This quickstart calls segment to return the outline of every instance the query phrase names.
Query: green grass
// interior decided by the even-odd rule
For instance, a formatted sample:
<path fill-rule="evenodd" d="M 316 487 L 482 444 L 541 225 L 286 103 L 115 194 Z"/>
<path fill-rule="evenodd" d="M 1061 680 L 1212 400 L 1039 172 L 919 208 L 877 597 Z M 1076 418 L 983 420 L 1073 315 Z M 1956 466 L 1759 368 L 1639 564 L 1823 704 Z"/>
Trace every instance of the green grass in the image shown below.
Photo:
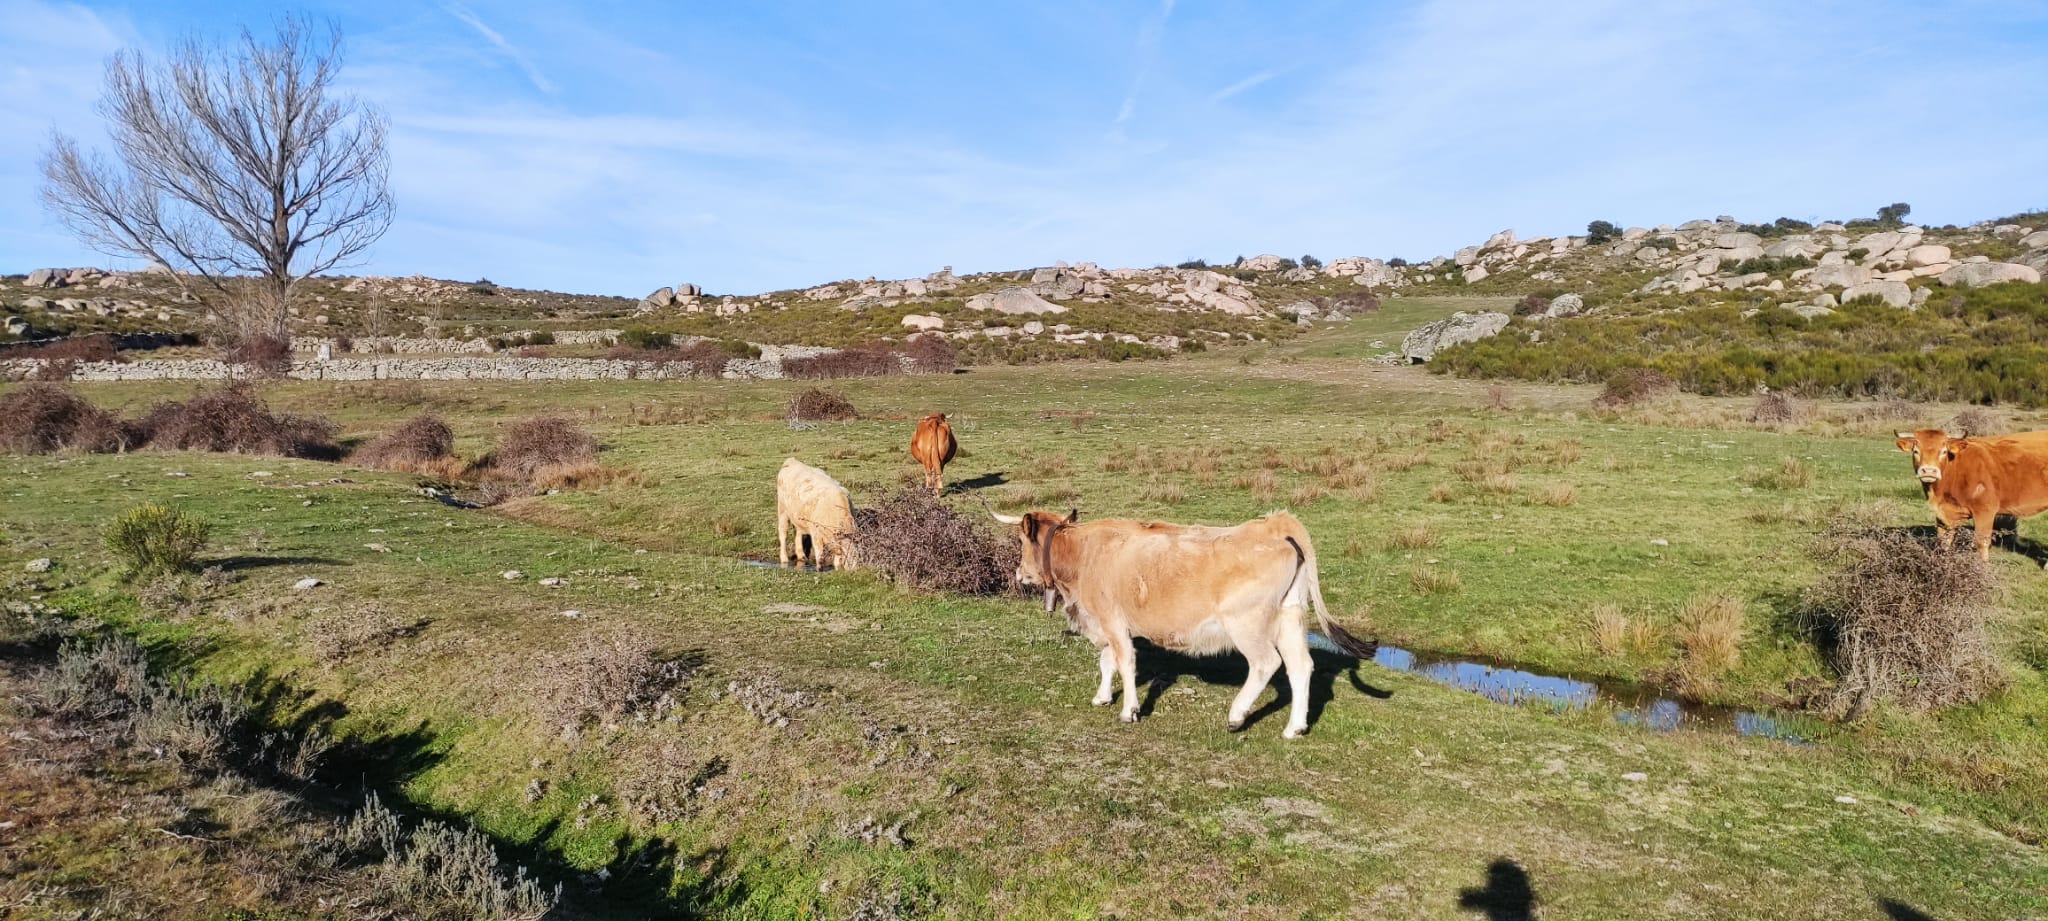
<path fill-rule="evenodd" d="M 604 463 L 639 467 L 648 485 L 527 499 L 491 513 L 451 509 L 414 495 L 409 478 L 301 461 L 170 454 L 1 459 L 10 479 L 0 518 L 14 557 L 57 556 L 50 598 L 112 620 L 210 676 L 277 681 L 343 708 L 337 731 L 414 753 L 386 779 L 410 803 L 471 817 L 502 842 L 584 871 L 613 866 L 652 843 L 674 869 L 632 896 L 729 917 L 843 916 L 868 899 L 948 917 L 1448 917 L 1498 858 L 1519 863 L 1549 917 L 1873 917 L 1882 897 L 1943 917 L 2021 917 L 2048 911 L 2048 869 L 2034 844 L 2048 827 L 2048 684 L 2019 651 L 2040 646 L 2047 595 L 2037 567 L 2011 552 L 1994 557 L 2011 591 L 1992 625 L 2016 678 L 2002 697 L 1931 718 L 1888 712 L 1809 747 L 1622 729 L 1595 715 L 1512 708 L 1367 665 L 1358 678 L 1392 696 L 1364 696 L 1339 676 L 1308 738 L 1283 744 L 1273 714 L 1234 736 L 1223 725 L 1237 660 L 1144 659 L 1141 670 L 1171 678 L 1135 727 L 1091 706 L 1095 653 L 1029 600 L 907 596 L 863 573 L 817 575 L 744 566 L 773 552 L 773 473 L 787 455 L 825 467 L 865 501 L 915 473 L 905 447 L 916 415 L 949 411 L 963 450 L 946 480 L 992 483 L 982 494 L 1078 503 L 1084 518 L 1127 516 L 1233 524 L 1343 473 L 1322 457 L 1372 469 L 1378 489 L 1362 500 L 1342 486 L 1296 510 L 1317 541 L 1325 593 L 1341 618 L 1411 646 L 1512 659 L 1560 672 L 1662 680 L 1678 665 L 1676 647 L 1605 657 L 1594 646 L 1591 610 L 1602 601 L 1670 633 L 1687 599 L 1711 590 L 1743 600 L 1750 639 L 1715 699 L 1763 702 L 1828 672 L 1790 620 L 1792 599 L 1817 573 L 1801 549 L 1830 510 L 1856 505 L 1904 525 L 1928 517 L 1890 440 L 1828 426 L 1781 434 L 1728 425 L 1734 402 L 1645 416 L 1590 413 L 1591 389 L 1518 384 L 1511 411 L 1487 410 L 1484 386 L 1340 357 L 1455 303 L 1389 298 L 1385 312 L 1270 349 L 1248 366 L 1236 351 L 1162 363 L 985 369 L 945 377 L 837 381 L 866 418 L 791 431 L 778 411 L 799 382 L 273 386 L 278 408 L 329 413 L 360 438 L 429 407 L 456 426 L 461 451 L 480 454 L 506 421 L 543 406 L 581 417 L 601 436 Z M 590 630 L 643 630 L 670 653 L 704 657 L 680 720 L 559 738 L 532 719 L 538 664 Z M 242 578 L 189 614 L 141 610 L 95 540 L 98 525 L 139 502 L 172 500 L 205 515 Z M 316 660 L 306 627 L 332 611 L 365 603 L 429 623 L 421 633 L 331 667 Z M 727 688 L 741 681 L 812 696 L 787 726 L 763 726 Z M 716 777 L 658 820 L 632 804 L 653 784 L 717 762 Z M 1744 480 L 1794 457 L 1811 466 L 1810 482 L 1760 490 Z M 104 384 L 88 394 L 131 407 L 162 391 Z M 1576 491 L 1566 507 L 1526 498 L 1557 483 Z M 1405 550 L 1395 534 L 1424 524 L 1437 541 Z M 1235 484 L 1270 469 L 1272 500 Z M 860 830 L 901 824 L 906 847 Z M 301 594 L 288 586 L 309 574 L 329 584 Z M 1428 501 L 1438 483 L 1458 487 L 1451 503 Z"/>

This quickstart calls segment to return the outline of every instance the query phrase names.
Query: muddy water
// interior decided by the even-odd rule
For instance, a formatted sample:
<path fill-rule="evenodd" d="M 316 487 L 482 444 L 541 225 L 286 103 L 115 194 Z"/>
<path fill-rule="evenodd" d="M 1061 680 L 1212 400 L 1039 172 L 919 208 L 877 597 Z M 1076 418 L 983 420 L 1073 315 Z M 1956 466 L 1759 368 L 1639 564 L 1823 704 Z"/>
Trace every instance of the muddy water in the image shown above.
<path fill-rule="evenodd" d="M 1394 670 L 1412 673 L 1451 687 L 1473 692 L 1501 703 L 1567 710 L 1608 709 L 1617 722 L 1663 732 L 1683 730 L 1717 732 L 1795 742 L 1812 741 L 1820 727 L 1814 719 L 1793 714 L 1698 704 L 1653 687 L 1571 677 L 1382 645 L 1374 657 L 1375 664 Z M 1312 635 L 1312 645 L 1331 651 L 1339 651 L 1321 636 Z"/>

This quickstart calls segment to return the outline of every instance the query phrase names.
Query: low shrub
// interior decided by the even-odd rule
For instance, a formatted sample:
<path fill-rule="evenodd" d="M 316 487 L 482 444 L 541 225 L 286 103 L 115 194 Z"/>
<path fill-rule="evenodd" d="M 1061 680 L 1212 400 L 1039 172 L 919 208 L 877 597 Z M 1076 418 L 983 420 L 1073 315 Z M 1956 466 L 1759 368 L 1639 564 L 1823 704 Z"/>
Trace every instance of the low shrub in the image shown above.
<path fill-rule="evenodd" d="M 665 349 L 671 347 L 673 340 L 672 333 L 659 332 L 643 328 L 629 327 L 622 330 L 617 340 L 618 344 L 630 348 L 644 350 Z"/>
<path fill-rule="evenodd" d="M 231 342 L 224 350 L 223 359 L 229 363 L 241 364 L 270 376 L 281 376 L 290 369 L 292 360 L 291 344 L 287 338 L 260 334 L 243 335 Z"/>
<path fill-rule="evenodd" d="M 1677 384 L 1668 376 L 1655 370 L 1637 368 L 1619 371 L 1608 378 L 1600 395 L 1594 401 L 1595 406 L 1601 408 L 1617 408 L 1631 406 L 1676 392 Z"/>
<path fill-rule="evenodd" d="M 1902 531 L 1838 524 L 1823 535 L 1814 552 L 1831 571 L 1803 595 L 1807 623 L 1816 633 L 1841 679 L 1831 707 L 1855 716 L 1881 700 L 1919 711 L 1978 701 L 2006 683 L 1986 631 L 1987 608 L 1997 589 L 1992 569 L 1972 553 L 1939 550 L 1928 541 Z"/>
<path fill-rule="evenodd" d="M 628 718 L 654 719 L 676 706 L 676 696 L 700 663 L 695 657 L 661 658 L 648 636 L 621 628 L 604 635 L 590 635 L 565 652 L 544 655 L 538 664 L 544 705 L 540 716 L 550 731 L 573 737 L 589 723 L 612 724 Z"/>
<path fill-rule="evenodd" d="M 902 347 L 902 354 L 909 359 L 913 373 L 932 374 L 951 374 L 959 364 L 958 351 L 952 343 L 943 336 L 932 334 L 922 334 L 911 337 Z"/>
<path fill-rule="evenodd" d="M 564 415 L 541 415 L 521 419 L 508 426 L 496 447 L 479 465 L 501 475 L 530 483 L 543 468 L 596 462 L 598 443 L 585 429 Z"/>
<path fill-rule="evenodd" d="M 1536 294 L 1530 294 L 1523 297 L 1515 306 L 1513 313 L 1518 316 L 1527 316 L 1547 313 L 1550 306 L 1550 299 Z"/>
<path fill-rule="evenodd" d="M 1326 312 L 1333 311 L 1348 315 L 1356 315 L 1373 313 L 1381 309 L 1381 301 L 1374 293 L 1364 290 L 1356 290 L 1319 298 L 1318 303 Z"/>
<path fill-rule="evenodd" d="M 101 452 L 120 450 L 127 445 L 127 434 L 114 416 L 63 386 L 47 383 L 28 383 L 0 395 L 0 451 L 21 454 L 44 454 L 62 451 Z"/>
<path fill-rule="evenodd" d="M 112 337 L 108 334 L 101 333 L 70 337 L 40 345 L 7 350 L 1 357 L 9 359 L 32 359 L 44 361 L 43 366 L 31 375 L 33 379 L 52 382 L 69 380 L 79 362 L 104 362 L 119 361 L 120 357 Z"/>
<path fill-rule="evenodd" d="M 536 921 L 551 912 L 562 894 L 559 885 L 550 891 L 527 877 L 525 869 L 517 866 L 508 873 L 488 838 L 472 828 L 459 829 L 433 820 L 424 821 L 407 836 L 400 821 L 372 792 L 361 810 L 339 830 L 336 843 L 352 857 L 365 857 L 377 861 L 371 873 L 374 885 L 351 904 L 352 912 L 377 907 L 388 911 L 363 913 L 367 916 L 485 919 L 492 921 Z"/>
<path fill-rule="evenodd" d="M 105 528 L 103 536 L 106 547 L 126 564 L 130 575 L 153 575 L 191 571 L 198 555 L 206 546 L 210 528 L 205 521 L 187 515 L 177 508 L 159 504 L 145 504 L 123 513 Z"/>
<path fill-rule="evenodd" d="M 454 434 L 451 427 L 439 417 L 431 414 L 421 414 L 410 419 L 365 445 L 350 456 L 352 462 L 362 466 L 380 469 L 422 472 L 451 457 L 454 450 Z"/>
<path fill-rule="evenodd" d="M 859 413 L 850 400 L 840 391 L 812 387 L 792 396 L 786 404 L 786 417 L 793 422 L 832 421 L 845 421 L 859 418 Z"/>
<path fill-rule="evenodd" d="M 606 357 L 611 359 L 671 363 L 689 363 L 692 377 L 719 378 L 737 356 L 729 349 L 712 340 L 695 340 L 680 346 L 665 346 L 657 348 L 647 348 L 621 344 L 607 350 Z"/>
<path fill-rule="evenodd" d="M 1984 407 L 1970 407 L 1960 412 L 1943 424 L 1943 429 L 1953 437 L 1982 437 L 2004 433 L 2004 422 L 1997 413 Z M 4 420 L 0 420 L 0 425 L 4 425 Z"/>
<path fill-rule="evenodd" d="M 27 703 L 38 712 L 73 722 L 92 722 L 112 719 L 126 714 L 147 701 L 151 688 L 147 663 L 140 647 L 127 637 L 117 636 L 106 640 L 70 640 L 59 651 L 54 665 L 31 674 L 27 687 Z"/>
<path fill-rule="evenodd" d="M 782 370 L 785 376 L 794 379 L 827 379 L 892 375 L 904 372 L 903 363 L 895 352 L 883 346 L 863 345 L 807 357 L 783 359 Z"/>
<path fill-rule="evenodd" d="M 131 439 L 153 448 L 275 455 L 321 459 L 336 459 L 340 453 L 332 440 L 337 427 L 325 418 L 272 413 L 247 385 L 237 383 L 183 402 L 169 401 L 155 404 L 131 428 Z"/>
<path fill-rule="evenodd" d="M 901 487 L 870 506 L 855 510 L 857 529 L 853 541 L 863 566 L 872 566 L 897 583 L 917 590 L 996 595 L 1007 590 L 1019 560 L 1016 537 L 979 515 L 968 517 L 920 486 Z"/>
<path fill-rule="evenodd" d="M 1750 416 L 1750 420 L 1753 424 L 1769 426 L 1783 426 L 1796 424 L 1803 415 L 1802 408 L 1789 394 L 1782 391 L 1765 389 L 1760 391 Z"/>
<path fill-rule="evenodd" d="M 185 766 L 196 769 L 219 770 L 242 765 L 249 753 L 253 733 L 249 730 L 249 703 L 239 692 L 209 683 L 188 684 L 154 683 L 147 705 L 137 712 L 132 727 L 137 744 Z"/>
<path fill-rule="evenodd" d="M 313 653 L 324 663 L 332 666 L 363 653 L 382 649 L 399 639 L 416 633 L 425 623 L 402 618 L 374 606 L 343 611 L 315 620 L 308 628 Z"/>

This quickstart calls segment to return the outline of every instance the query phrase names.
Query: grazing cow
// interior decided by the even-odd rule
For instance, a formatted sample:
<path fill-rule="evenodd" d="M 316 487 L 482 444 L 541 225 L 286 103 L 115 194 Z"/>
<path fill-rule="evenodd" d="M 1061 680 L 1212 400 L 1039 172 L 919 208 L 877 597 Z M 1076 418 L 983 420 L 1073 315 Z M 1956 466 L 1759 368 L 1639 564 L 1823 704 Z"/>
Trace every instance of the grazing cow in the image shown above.
<path fill-rule="evenodd" d="M 1952 546 L 1955 526 L 1967 521 L 1975 521 L 1975 549 L 1980 558 L 1988 559 L 1997 515 L 2030 516 L 2048 510 L 2048 430 L 1995 437 L 1950 436 L 1942 429 L 1925 429 L 1915 432 L 1898 432 L 1896 446 L 1912 456 L 1915 472 L 1937 520 L 1942 548 Z"/>
<path fill-rule="evenodd" d="M 912 456 L 925 470 L 925 486 L 933 490 L 935 495 L 943 494 L 942 477 L 943 468 L 955 456 L 957 445 L 944 413 L 929 415 L 920 420 L 914 433 L 910 448 Z"/>
<path fill-rule="evenodd" d="M 809 537 L 813 565 L 823 566 L 829 551 L 832 568 L 857 569 L 852 539 L 855 525 L 848 491 L 824 471 L 789 457 L 777 475 L 777 520 L 779 563 L 789 566 L 792 556 L 788 540 L 793 529 L 796 562 L 800 565 L 804 557 L 803 541 Z"/>
<path fill-rule="evenodd" d="M 1112 678 L 1122 673 L 1123 722 L 1137 720 L 1134 636 L 1170 649 L 1200 655 L 1238 650 L 1250 663 L 1248 680 L 1229 707 L 1228 726 L 1240 729 L 1252 704 L 1284 662 L 1292 694 L 1290 717 L 1282 736 L 1290 739 L 1306 733 L 1311 661 L 1304 620 L 1311 603 L 1323 634 L 1349 654 L 1370 658 L 1377 644 L 1357 640 L 1329 618 L 1320 590 L 1316 556 L 1307 532 L 1298 519 L 1282 511 L 1228 529 L 1113 519 L 1077 524 L 1078 516 L 1036 511 L 1020 516 L 999 515 L 998 521 L 1019 527 L 1020 550 L 1019 583 L 1044 588 L 1047 611 L 1063 601 L 1076 628 L 1098 646 L 1101 681 L 1093 702 L 1100 707 L 1113 701 Z"/>

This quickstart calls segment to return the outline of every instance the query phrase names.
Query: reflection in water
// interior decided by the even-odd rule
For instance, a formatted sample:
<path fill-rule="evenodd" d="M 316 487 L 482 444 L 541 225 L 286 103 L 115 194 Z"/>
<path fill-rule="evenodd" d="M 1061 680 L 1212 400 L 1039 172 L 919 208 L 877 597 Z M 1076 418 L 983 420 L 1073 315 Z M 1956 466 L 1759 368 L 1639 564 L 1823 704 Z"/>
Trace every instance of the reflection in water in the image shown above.
<path fill-rule="evenodd" d="M 1482 663 L 1450 656 L 1441 656 L 1382 645 L 1373 658 L 1376 664 L 1390 669 L 1413 673 L 1445 685 L 1470 691 L 1502 703 L 1539 706 L 1567 710 L 1585 710 L 1599 704 L 1613 707 L 1616 722 L 1664 733 L 1681 729 L 1731 732 L 1740 735 L 1800 742 L 1811 741 L 1819 724 L 1809 718 L 1693 703 L 1670 697 L 1653 688 L 1616 682 L 1589 681 Z M 1321 635 L 1311 634 L 1311 645 L 1334 653 L 1340 651 Z"/>
<path fill-rule="evenodd" d="M 784 566 L 774 561 L 766 560 L 747 559 L 743 561 L 746 566 L 759 568 L 780 569 L 788 569 L 806 572 L 826 572 L 833 571 L 831 566 L 806 562 L 795 566 Z"/>

